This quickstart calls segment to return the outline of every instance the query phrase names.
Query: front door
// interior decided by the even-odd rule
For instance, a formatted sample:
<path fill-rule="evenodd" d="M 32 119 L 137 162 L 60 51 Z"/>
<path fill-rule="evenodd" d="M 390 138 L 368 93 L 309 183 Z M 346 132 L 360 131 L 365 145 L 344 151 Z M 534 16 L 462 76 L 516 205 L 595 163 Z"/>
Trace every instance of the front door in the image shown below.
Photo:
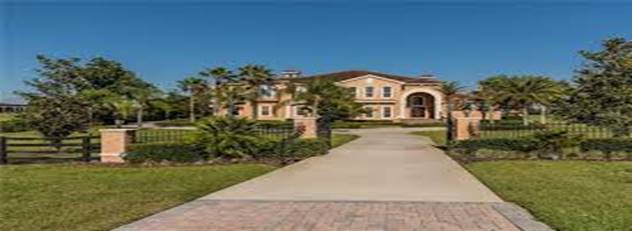
<path fill-rule="evenodd" d="M 425 107 L 412 107 L 411 110 L 411 117 L 414 118 L 425 118 Z"/>

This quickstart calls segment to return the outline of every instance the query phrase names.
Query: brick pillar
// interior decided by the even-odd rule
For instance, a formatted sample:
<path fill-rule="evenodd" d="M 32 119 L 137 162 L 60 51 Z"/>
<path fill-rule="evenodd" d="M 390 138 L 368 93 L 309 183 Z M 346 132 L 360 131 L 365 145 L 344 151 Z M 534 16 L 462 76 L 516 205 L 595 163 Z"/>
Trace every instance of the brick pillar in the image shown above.
<path fill-rule="evenodd" d="M 293 119 L 294 123 L 294 127 L 297 128 L 302 126 L 304 127 L 304 131 L 302 135 L 301 134 L 301 138 L 317 138 L 317 121 L 315 117 L 301 117 L 299 118 L 295 118 Z"/>
<path fill-rule="evenodd" d="M 135 133 L 135 129 L 100 129 L 101 139 L 101 148 L 100 159 L 102 163 L 124 163 L 124 159 L 120 155 L 128 151 L 131 144 L 133 140 Z"/>

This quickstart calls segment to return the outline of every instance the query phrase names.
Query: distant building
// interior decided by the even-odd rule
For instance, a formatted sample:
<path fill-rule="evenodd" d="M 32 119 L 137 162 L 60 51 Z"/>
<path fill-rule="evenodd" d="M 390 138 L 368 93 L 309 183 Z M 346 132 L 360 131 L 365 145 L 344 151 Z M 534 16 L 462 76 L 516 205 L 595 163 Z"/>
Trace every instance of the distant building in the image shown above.
<path fill-rule="evenodd" d="M 27 105 L 25 104 L 6 103 L 4 103 L 0 102 L 0 113 L 12 113 L 21 112 L 25 110 Z"/>
<path fill-rule="evenodd" d="M 353 70 L 321 74 L 303 77 L 300 71 L 290 70 L 281 73 L 272 86 L 262 87 L 262 93 L 258 101 L 258 119 L 265 120 L 278 120 L 289 119 L 302 116 L 299 108 L 303 106 L 300 102 L 292 102 L 288 104 L 280 104 L 286 100 L 292 100 L 290 95 L 280 90 L 284 89 L 287 82 L 292 82 L 297 85 L 299 90 L 310 81 L 318 79 L 325 79 L 334 81 L 337 85 L 347 88 L 354 93 L 356 102 L 361 103 L 365 109 L 369 109 L 369 113 L 352 119 L 359 120 L 388 120 L 393 121 L 416 120 L 439 120 L 445 118 L 446 104 L 445 97 L 441 90 L 441 81 L 430 75 L 425 75 L 413 77 L 389 74 L 360 70 Z M 248 102 L 237 107 L 233 114 L 245 117 L 251 117 L 252 107 Z M 219 114 L 228 114 L 227 110 L 222 110 Z"/>

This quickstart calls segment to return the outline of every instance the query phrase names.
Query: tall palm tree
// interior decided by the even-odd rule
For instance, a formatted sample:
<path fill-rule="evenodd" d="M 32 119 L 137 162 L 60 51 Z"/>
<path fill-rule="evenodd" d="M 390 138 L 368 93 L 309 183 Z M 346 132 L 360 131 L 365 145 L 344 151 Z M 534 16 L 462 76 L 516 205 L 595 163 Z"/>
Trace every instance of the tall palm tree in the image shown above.
<path fill-rule="evenodd" d="M 272 83 L 273 79 L 271 70 L 262 65 L 247 65 L 239 68 L 239 79 L 247 84 L 247 93 L 250 103 L 252 107 L 252 117 L 255 121 L 258 117 L 258 100 L 261 94 L 261 92 L 264 86 L 269 87 Z"/>
<path fill-rule="evenodd" d="M 447 106 L 447 131 L 446 135 L 448 141 L 454 141 L 452 110 L 453 112 L 453 99 L 457 94 L 465 89 L 465 87 L 460 85 L 457 81 L 444 81 L 441 86 L 441 90 L 446 98 Z"/>
<path fill-rule="evenodd" d="M 217 67 L 215 68 L 209 68 L 199 73 L 200 75 L 211 78 L 212 86 L 209 87 L 212 91 L 213 98 L 213 114 L 218 115 L 220 108 L 220 103 L 217 96 L 222 95 L 222 91 L 225 84 L 232 82 L 236 79 L 232 71 L 224 67 Z"/>
<path fill-rule="evenodd" d="M 184 79 L 179 81 L 178 82 L 178 86 L 181 90 L 190 94 L 189 101 L 190 121 L 194 123 L 196 118 L 195 115 L 195 98 L 207 88 L 207 82 L 203 79 L 196 77 L 188 77 Z"/>

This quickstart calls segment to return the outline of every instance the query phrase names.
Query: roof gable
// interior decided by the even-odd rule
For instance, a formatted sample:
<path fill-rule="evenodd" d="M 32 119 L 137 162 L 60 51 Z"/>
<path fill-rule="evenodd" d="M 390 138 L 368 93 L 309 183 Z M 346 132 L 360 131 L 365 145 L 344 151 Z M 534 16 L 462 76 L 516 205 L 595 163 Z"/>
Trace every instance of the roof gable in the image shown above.
<path fill-rule="evenodd" d="M 352 70 L 348 71 L 344 71 L 328 73 L 309 76 L 294 79 L 299 82 L 306 82 L 314 80 L 325 79 L 334 81 L 338 82 L 360 77 L 371 75 L 394 80 L 399 82 L 410 83 L 436 83 L 440 82 L 431 76 L 417 77 L 411 77 L 389 74 L 387 74 L 376 72 L 360 70 Z"/>

